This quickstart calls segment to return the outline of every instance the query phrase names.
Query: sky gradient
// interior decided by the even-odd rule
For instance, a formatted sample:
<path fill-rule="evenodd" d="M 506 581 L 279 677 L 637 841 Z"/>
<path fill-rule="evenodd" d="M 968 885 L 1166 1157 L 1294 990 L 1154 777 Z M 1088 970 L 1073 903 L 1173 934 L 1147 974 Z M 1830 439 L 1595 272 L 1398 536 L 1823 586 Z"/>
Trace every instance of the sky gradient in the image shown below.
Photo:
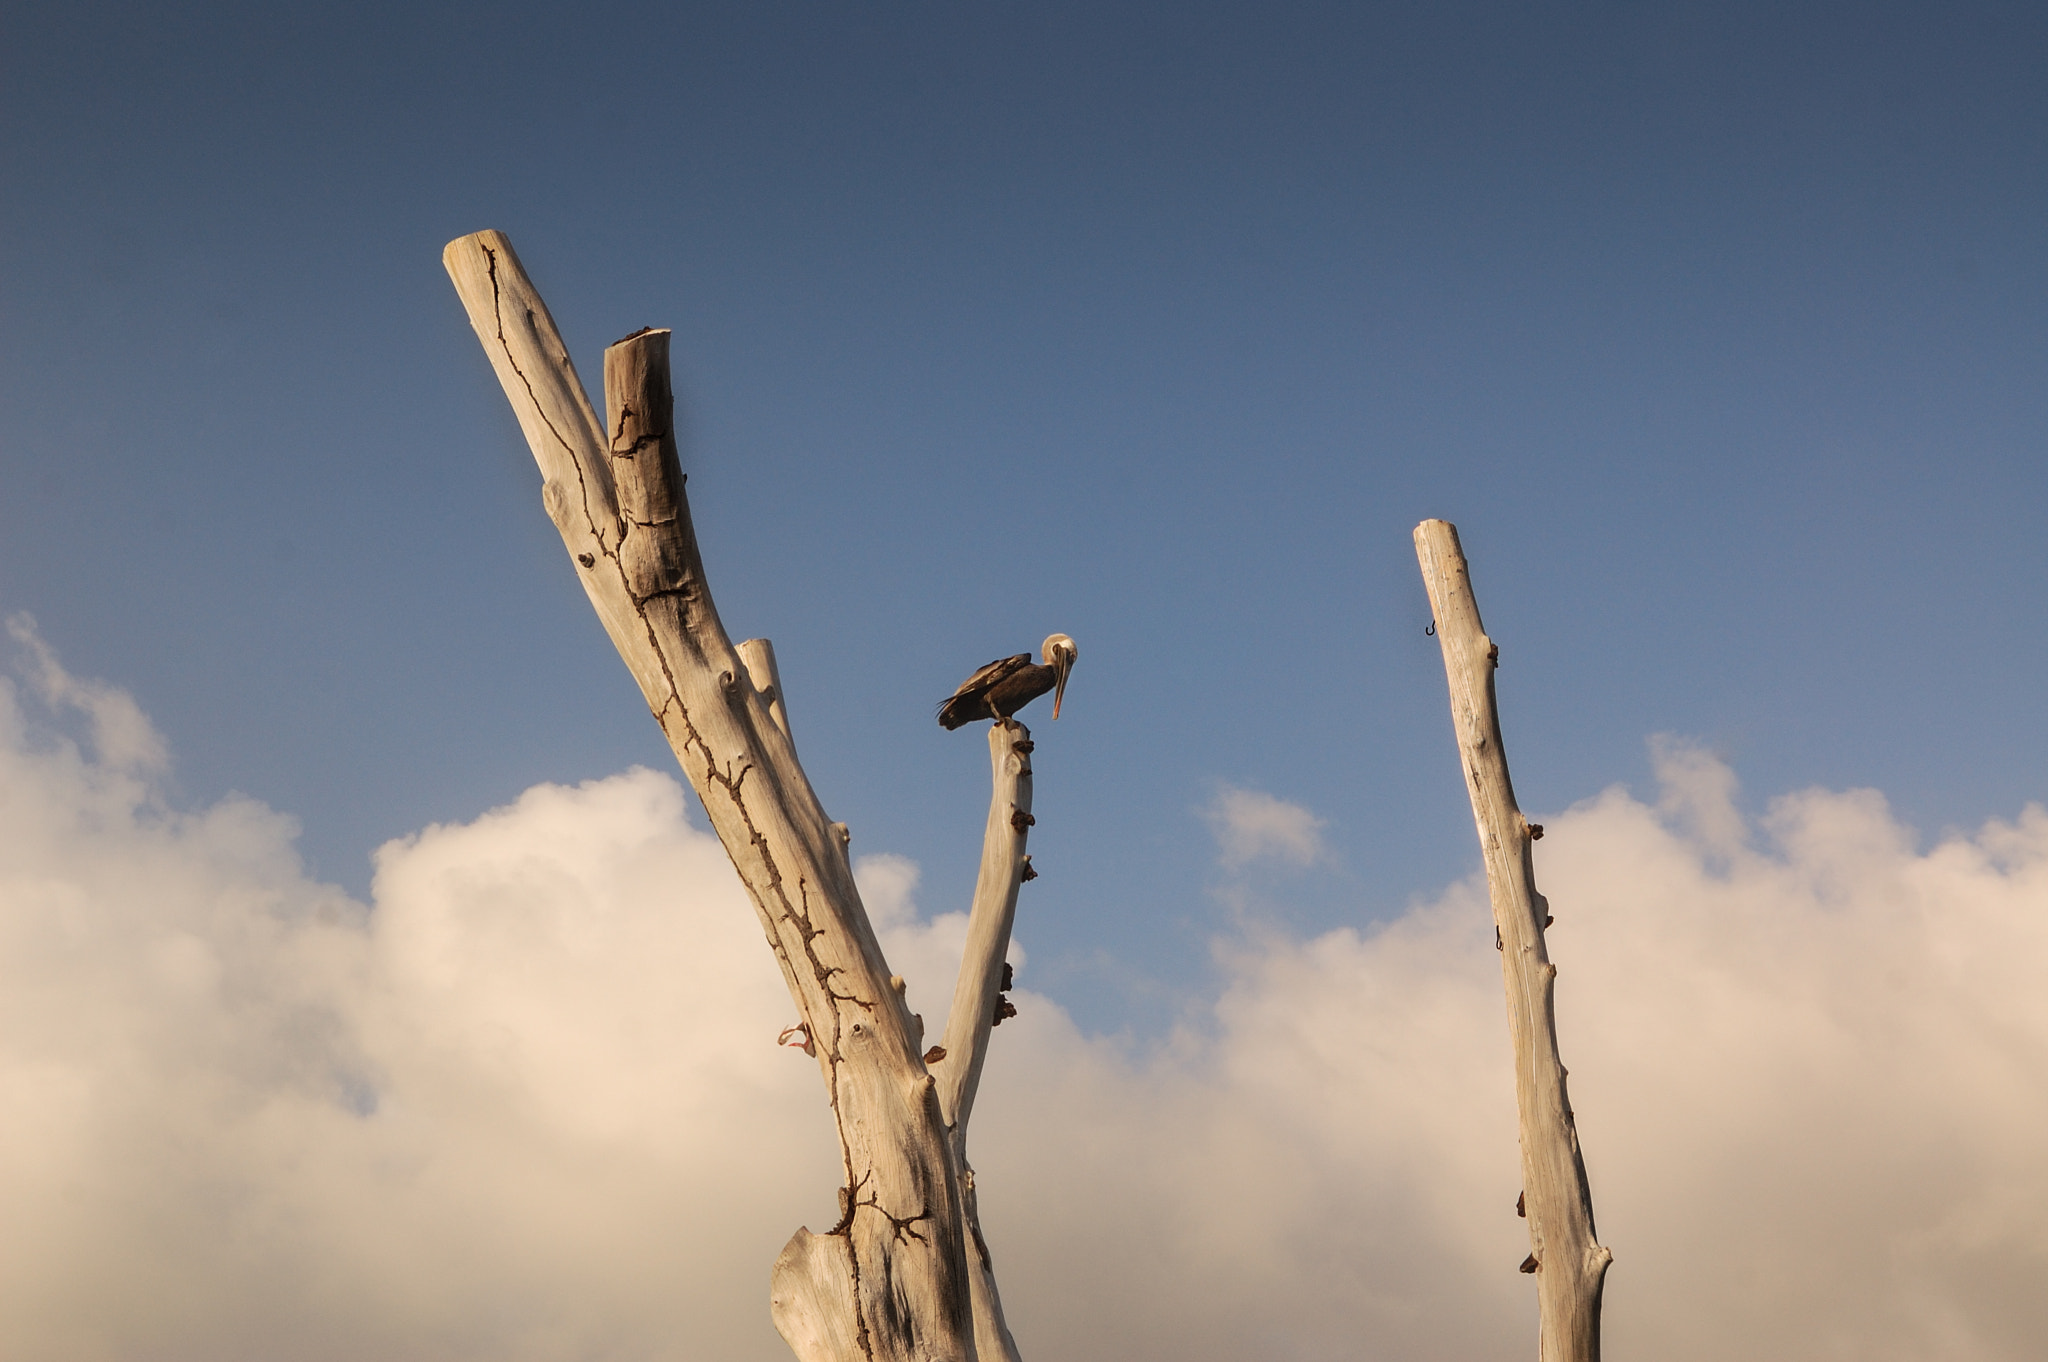
<path fill-rule="evenodd" d="M 609 9 L 584 13 L 426 6 L 321 11 L 16 6 L 7 49 L 0 280 L 0 589 L 82 670 L 133 688 L 165 729 L 193 798 L 245 791 L 299 817 L 312 870 L 361 894 L 381 840 L 506 801 L 528 785 L 668 761 L 538 511 L 537 478 L 437 262 L 446 239 L 492 225 L 517 242 L 587 374 L 607 342 L 644 324 L 672 325 L 698 528 L 729 629 L 776 640 L 815 784 L 864 849 L 913 855 L 940 896 L 970 886 L 980 761 L 930 723 L 930 707 L 975 665 L 1064 629 L 1082 645 L 1072 703 L 1041 764 L 1044 966 L 1076 1007 L 1107 1025 L 1141 1022 L 1115 1000 L 1133 970 L 1166 985 L 1200 975 L 1219 913 L 1197 813 L 1225 783 L 1305 803 L 1330 820 L 1331 861 L 1293 886 L 1285 909 L 1305 928 L 1382 917 L 1475 863 L 1408 529 L 1428 515 L 1459 523 L 1496 639 L 1510 751 L 1525 803 L 1555 809 L 1646 773 L 1643 740 L 1674 731 L 1726 752 L 1756 790 L 1874 785 L 1931 834 L 2038 798 L 2048 718 L 2015 700 L 2048 665 L 2041 601 L 2044 116 L 2042 19 L 2024 7 L 1172 7 Z"/>

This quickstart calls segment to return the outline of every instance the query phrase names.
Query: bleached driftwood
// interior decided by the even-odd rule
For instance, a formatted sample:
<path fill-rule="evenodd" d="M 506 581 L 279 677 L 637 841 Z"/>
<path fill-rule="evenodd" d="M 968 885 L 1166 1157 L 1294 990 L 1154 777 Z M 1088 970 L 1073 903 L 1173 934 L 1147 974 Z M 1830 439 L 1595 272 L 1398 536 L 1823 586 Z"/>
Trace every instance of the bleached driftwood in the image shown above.
<path fill-rule="evenodd" d="M 936 1082 L 922 1061 L 919 1031 L 883 959 L 849 868 L 844 827 L 828 820 L 797 759 L 772 658 L 765 643 L 742 653 L 730 643 L 709 594 L 688 511 L 673 433 L 667 331 L 645 331 L 611 346 L 605 357 L 606 424 L 600 425 L 545 305 L 501 233 L 481 232 L 449 243 L 443 260 L 542 470 L 544 501 L 601 621 L 635 677 L 747 888 L 815 1049 L 836 1119 L 845 1179 L 840 1222 L 822 1235 L 799 1228 L 777 1260 L 771 1278 L 771 1310 L 778 1328 L 803 1362 L 968 1362 L 976 1356 L 961 1188 Z"/>
<path fill-rule="evenodd" d="M 1018 894 L 1029 861 L 1024 852 L 1032 819 L 1031 737 L 1023 723 L 1013 719 L 990 726 L 989 739 L 993 790 L 964 954 L 942 1042 L 944 1054 L 931 1062 L 961 1182 L 977 1346 L 982 1362 L 1019 1362 L 1018 1350 L 1004 1320 L 990 1255 L 979 1224 L 973 1169 L 966 1156 L 967 1129 L 999 1003 Z"/>
<path fill-rule="evenodd" d="M 1432 519 L 1417 526 L 1414 539 L 1447 672 L 1453 722 L 1484 859 L 1503 966 L 1514 1058 L 1526 1212 L 1533 1250 L 1522 1268 L 1536 1273 L 1540 1306 L 1539 1355 L 1541 1362 L 1599 1362 L 1602 1288 L 1611 1253 L 1596 1242 L 1591 1198 L 1557 1047 L 1553 1002 L 1555 968 L 1547 958 L 1548 905 L 1535 888 L 1531 845 L 1542 829 L 1526 822 L 1514 798 L 1495 705 L 1494 676 L 1499 650 L 1485 634 L 1454 525 Z"/>

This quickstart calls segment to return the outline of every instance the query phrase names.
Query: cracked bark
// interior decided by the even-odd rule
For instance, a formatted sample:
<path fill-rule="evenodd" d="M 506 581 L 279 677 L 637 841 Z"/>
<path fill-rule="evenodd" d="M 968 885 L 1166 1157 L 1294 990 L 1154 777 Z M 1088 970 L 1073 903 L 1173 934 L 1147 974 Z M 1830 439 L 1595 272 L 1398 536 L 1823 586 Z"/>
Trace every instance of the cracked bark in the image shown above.
<path fill-rule="evenodd" d="M 1416 527 L 1414 540 L 1446 668 L 1453 722 L 1484 860 L 1503 968 L 1515 1068 L 1519 1128 L 1525 1189 L 1517 1210 L 1527 1216 L 1532 1251 L 1519 1270 L 1535 1273 L 1539 1293 L 1539 1362 L 1599 1362 L 1603 1279 L 1612 1255 L 1596 1241 L 1590 1193 L 1557 1047 L 1553 998 L 1556 971 L 1546 953 L 1547 902 L 1534 886 L 1532 844 L 1542 829 L 1525 821 L 1514 798 L 1496 710 L 1494 676 L 1499 650 L 1485 634 L 1455 526 L 1432 519 Z"/>
<path fill-rule="evenodd" d="M 891 979 L 851 875 L 844 827 L 828 820 L 797 759 L 771 651 L 763 641 L 732 645 L 710 597 L 687 506 L 673 433 L 667 331 L 645 330 L 612 346 L 605 354 L 606 423 L 600 424 L 543 302 L 502 233 L 482 232 L 449 243 L 443 260 L 543 472 L 543 500 L 600 620 L 632 673 L 748 891 L 816 1052 L 837 1124 L 845 1179 L 841 1222 L 824 1236 L 799 1228 L 777 1260 L 771 1279 L 771 1311 L 779 1330 L 803 1362 L 971 1362 L 976 1356 L 962 1188 L 935 1080 L 918 1054 L 918 1028 Z"/>

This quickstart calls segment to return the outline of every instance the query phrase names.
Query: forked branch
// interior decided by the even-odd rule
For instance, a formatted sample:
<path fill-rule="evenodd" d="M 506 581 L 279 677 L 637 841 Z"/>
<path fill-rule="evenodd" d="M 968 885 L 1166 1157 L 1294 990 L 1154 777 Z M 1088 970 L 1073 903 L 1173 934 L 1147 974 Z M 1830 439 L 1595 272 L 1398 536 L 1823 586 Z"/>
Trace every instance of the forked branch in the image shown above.
<path fill-rule="evenodd" d="M 733 647 L 713 605 L 692 527 L 674 440 L 666 331 L 641 331 L 606 353 L 607 420 L 600 424 L 543 302 L 502 233 L 482 232 L 450 242 L 443 259 L 542 471 L 543 500 L 589 597 L 698 795 L 748 891 L 816 1051 L 837 1122 L 845 1180 L 841 1221 L 823 1236 L 799 1229 L 775 1265 L 771 1306 L 778 1327 L 804 1362 L 970 1362 L 975 1356 L 962 1200 L 936 1083 L 923 1064 L 916 1025 L 894 988 L 847 863 L 844 829 L 828 819 L 797 760 L 770 649 Z"/>

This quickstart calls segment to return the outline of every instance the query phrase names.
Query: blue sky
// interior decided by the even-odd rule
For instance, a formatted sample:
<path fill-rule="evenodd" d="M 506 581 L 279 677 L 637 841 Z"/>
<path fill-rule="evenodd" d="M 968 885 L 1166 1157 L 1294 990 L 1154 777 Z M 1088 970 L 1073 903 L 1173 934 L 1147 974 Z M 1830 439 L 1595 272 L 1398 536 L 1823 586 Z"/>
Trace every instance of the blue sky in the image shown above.
<path fill-rule="evenodd" d="M 30 612 L 70 668 L 131 690 L 171 742 L 180 797 L 198 806 L 238 790 L 298 817 L 310 871 L 363 894 L 378 843 L 509 802 L 530 786 L 671 763 L 539 511 L 538 479 L 438 263 L 445 240 L 488 225 L 517 242 L 588 377 L 604 344 L 644 324 L 672 326 L 696 521 L 728 628 L 775 639 L 813 782 L 863 850 L 919 862 L 928 909 L 966 899 L 985 792 L 980 743 L 932 724 L 931 708 L 974 665 L 1064 629 L 1083 654 L 1058 728 L 1039 718 L 1037 881 L 1020 922 L 1036 987 L 1090 1026 L 1147 1030 L 1211 986 L 1210 939 L 1242 912 L 1305 932 L 1384 919 L 1477 867 L 1409 528 L 1427 515 L 1458 522 L 1495 639 L 1510 756 L 1525 806 L 1551 814 L 1621 781 L 1649 788 L 1648 736 L 1674 732 L 1721 753 L 1753 793 L 1875 786 L 1924 834 L 2012 815 L 2046 793 L 2043 477 L 2048 20 L 2031 6 L 1419 6 L 355 7 L 10 5 L 0 71 L 0 608 Z M 1217 861 L 1202 812 L 1233 788 L 1270 794 L 1322 818 L 1323 858 L 1248 885 Z"/>

